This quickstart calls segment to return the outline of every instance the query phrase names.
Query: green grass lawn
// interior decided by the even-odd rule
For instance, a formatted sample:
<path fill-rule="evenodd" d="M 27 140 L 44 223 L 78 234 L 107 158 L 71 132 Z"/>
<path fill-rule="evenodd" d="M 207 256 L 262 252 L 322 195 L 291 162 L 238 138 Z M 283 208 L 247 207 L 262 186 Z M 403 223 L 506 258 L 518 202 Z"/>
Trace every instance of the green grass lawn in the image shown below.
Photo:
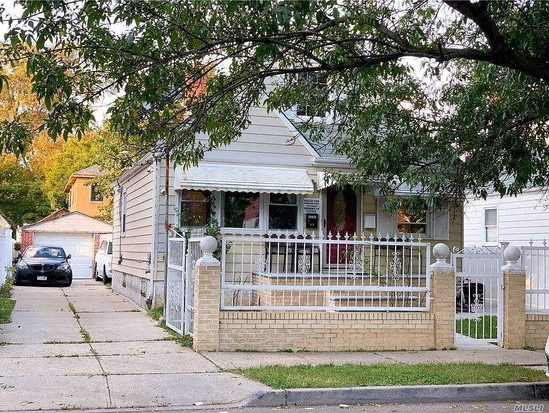
<path fill-rule="evenodd" d="M 0 324 L 5 324 L 11 322 L 11 314 L 15 305 L 15 300 L 13 300 L 9 298 L 0 297 Z"/>
<path fill-rule="evenodd" d="M 13 279 L 10 277 L 8 277 L 5 282 L 0 288 L 0 324 L 5 324 L 11 322 L 11 316 L 13 309 L 15 305 L 15 300 L 10 299 L 11 294 Z"/>
<path fill-rule="evenodd" d="M 477 339 L 484 339 L 497 338 L 497 316 L 486 315 L 479 318 L 465 318 L 456 320 L 456 333 Z"/>
<path fill-rule="evenodd" d="M 523 382 L 548 381 L 543 371 L 535 370 L 509 364 L 490 365 L 481 363 L 448 363 L 446 364 L 418 364 L 414 365 L 396 364 L 354 365 L 349 364 L 340 366 L 332 365 L 265 366 L 243 369 L 236 371 L 239 373 L 277 389 L 300 388 L 336 388 L 370 386 L 419 385 L 469 384 L 478 383 Z"/>

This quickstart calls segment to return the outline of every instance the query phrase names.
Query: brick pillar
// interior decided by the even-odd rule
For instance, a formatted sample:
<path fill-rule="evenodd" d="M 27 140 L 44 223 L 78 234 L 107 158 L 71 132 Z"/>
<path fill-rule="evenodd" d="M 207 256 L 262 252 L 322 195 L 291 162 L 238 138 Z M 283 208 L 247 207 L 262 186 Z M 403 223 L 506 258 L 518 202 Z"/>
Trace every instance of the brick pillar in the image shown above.
<path fill-rule="evenodd" d="M 509 349 L 523 349 L 526 344 L 525 336 L 526 322 L 526 275 L 524 270 L 517 263 L 521 253 L 517 247 L 509 246 L 504 250 L 504 255 L 507 265 L 502 267 L 503 275 L 503 334 L 502 347 Z"/>
<path fill-rule="evenodd" d="M 450 348 L 454 346 L 455 316 L 455 271 L 452 265 L 446 262 L 450 254 L 448 246 L 444 244 L 440 243 L 433 248 L 434 255 L 437 260 L 431 267 L 431 311 L 433 315 L 434 323 L 434 348 L 438 350 Z"/>
<path fill-rule="evenodd" d="M 220 262 L 211 255 L 217 247 L 217 241 L 212 237 L 206 236 L 200 243 L 204 256 L 197 261 L 195 268 L 194 301 L 193 340 L 193 349 L 196 351 L 217 351 L 219 347 L 220 300 L 221 278 L 221 271 Z"/>

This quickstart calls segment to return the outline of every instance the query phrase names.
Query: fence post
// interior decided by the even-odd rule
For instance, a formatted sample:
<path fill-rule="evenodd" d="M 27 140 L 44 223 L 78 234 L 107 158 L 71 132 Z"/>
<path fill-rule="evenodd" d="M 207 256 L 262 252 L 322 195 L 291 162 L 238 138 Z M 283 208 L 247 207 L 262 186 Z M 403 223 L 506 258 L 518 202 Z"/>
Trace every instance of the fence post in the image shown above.
<path fill-rule="evenodd" d="M 503 337 L 501 346 L 510 349 L 523 349 L 526 344 L 525 338 L 526 318 L 526 275 L 524 269 L 516 263 L 520 258 L 521 254 L 520 250 L 514 246 L 508 246 L 504 252 L 504 257 L 507 264 L 502 267 L 503 277 Z"/>
<path fill-rule="evenodd" d="M 434 346 L 437 350 L 450 348 L 454 346 L 455 318 L 455 270 L 452 265 L 446 261 L 450 255 L 449 247 L 446 244 L 440 243 L 434 246 L 433 253 L 437 261 L 430 266 L 431 276 L 431 298 L 432 302 L 431 311 L 433 315 L 434 323 Z"/>
<path fill-rule="evenodd" d="M 217 351 L 219 347 L 220 296 L 221 282 L 221 271 L 220 262 L 212 256 L 217 247 L 217 242 L 215 238 L 210 236 L 205 236 L 200 243 L 200 246 L 203 253 L 203 257 L 197 260 L 195 267 L 194 306 L 193 335 L 193 349 L 196 351 Z"/>

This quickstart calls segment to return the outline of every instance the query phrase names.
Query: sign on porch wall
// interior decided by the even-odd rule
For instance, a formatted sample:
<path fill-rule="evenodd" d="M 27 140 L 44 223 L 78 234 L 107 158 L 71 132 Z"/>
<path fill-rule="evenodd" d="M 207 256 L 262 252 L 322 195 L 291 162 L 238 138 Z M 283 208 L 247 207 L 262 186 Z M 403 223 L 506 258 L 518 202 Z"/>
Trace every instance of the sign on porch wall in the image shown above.
<path fill-rule="evenodd" d="M 304 213 L 320 213 L 320 198 L 304 198 L 303 201 L 303 207 Z"/>

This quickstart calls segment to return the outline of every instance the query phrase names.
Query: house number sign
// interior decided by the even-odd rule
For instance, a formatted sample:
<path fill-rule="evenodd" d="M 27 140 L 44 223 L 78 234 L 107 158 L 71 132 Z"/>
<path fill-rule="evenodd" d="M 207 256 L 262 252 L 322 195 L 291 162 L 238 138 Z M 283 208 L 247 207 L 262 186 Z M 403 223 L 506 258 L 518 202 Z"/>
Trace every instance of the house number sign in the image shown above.
<path fill-rule="evenodd" d="M 320 213 L 320 198 L 304 198 L 303 201 L 303 205 L 304 213 L 316 213 L 316 214 Z"/>

